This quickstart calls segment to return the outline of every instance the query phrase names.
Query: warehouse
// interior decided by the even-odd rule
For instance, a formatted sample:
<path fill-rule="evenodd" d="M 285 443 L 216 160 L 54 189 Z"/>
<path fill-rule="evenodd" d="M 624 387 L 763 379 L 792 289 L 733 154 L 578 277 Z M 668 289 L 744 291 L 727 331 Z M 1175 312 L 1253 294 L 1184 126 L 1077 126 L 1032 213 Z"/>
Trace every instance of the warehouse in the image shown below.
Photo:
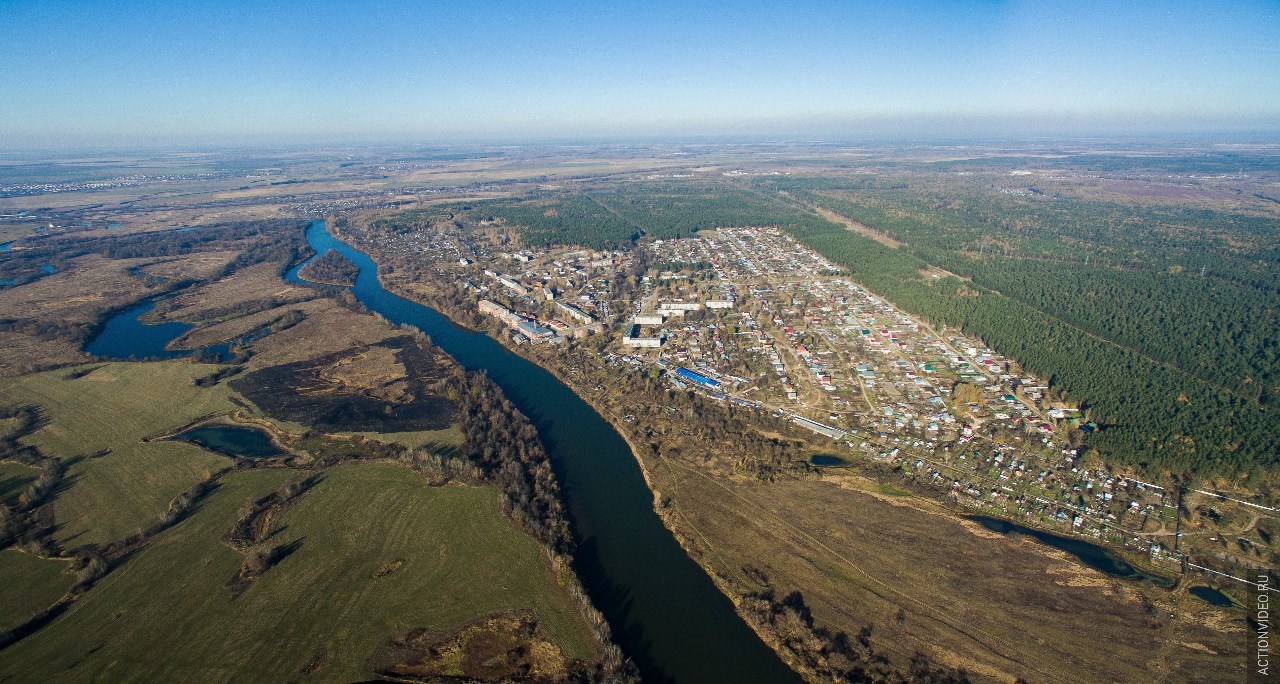
<path fill-rule="evenodd" d="M 676 368 L 676 374 L 683 378 L 699 384 L 706 387 L 713 388 L 719 388 L 721 384 L 717 381 L 709 378 L 683 367 Z"/>

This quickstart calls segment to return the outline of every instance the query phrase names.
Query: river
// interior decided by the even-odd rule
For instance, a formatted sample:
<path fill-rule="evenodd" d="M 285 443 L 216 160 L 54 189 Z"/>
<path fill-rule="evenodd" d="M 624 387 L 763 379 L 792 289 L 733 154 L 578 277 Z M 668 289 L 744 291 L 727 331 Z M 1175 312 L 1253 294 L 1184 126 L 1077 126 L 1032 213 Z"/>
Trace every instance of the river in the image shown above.
<path fill-rule="evenodd" d="M 627 443 L 606 420 L 549 372 L 513 353 L 488 336 L 456 326 L 439 312 L 386 291 L 378 281 L 376 264 L 362 252 L 330 236 L 323 221 L 314 221 L 306 236 L 318 256 L 334 248 L 361 268 L 352 292 L 363 304 L 392 322 L 414 325 L 469 370 L 484 370 L 536 427 L 559 478 L 579 544 L 574 563 L 594 604 L 606 617 L 622 650 L 637 663 L 646 682 L 771 684 L 801 681 L 737 615 L 732 604 L 678 544 L 653 510 L 653 496 Z M 306 283 L 296 275 L 301 265 L 290 270 L 285 278 L 294 283 Z"/>

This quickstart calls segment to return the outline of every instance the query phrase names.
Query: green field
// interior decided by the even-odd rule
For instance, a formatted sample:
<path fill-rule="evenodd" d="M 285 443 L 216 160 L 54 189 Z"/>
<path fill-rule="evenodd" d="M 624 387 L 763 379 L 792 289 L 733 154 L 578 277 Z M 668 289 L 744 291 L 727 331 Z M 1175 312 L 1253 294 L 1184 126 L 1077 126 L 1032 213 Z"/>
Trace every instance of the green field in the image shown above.
<path fill-rule="evenodd" d="M 0 462 L 0 502 L 11 503 L 15 501 L 29 485 L 37 479 L 39 472 L 34 468 L 18 463 Z"/>
<path fill-rule="evenodd" d="M 430 430 L 387 433 L 365 432 L 335 433 L 341 435 L 357 435 L 389 443 L 398 444 L 411 448 L 431 447 L 435 448 L 444 447 L 460 447 L 463 442 L 463 435 L 456 424 L 441 430 Z"/>
<path fill-rule="evenodd" d="M 226 477 L 190 518 L 157 536 L 149 546 L 105 578 L 52 624 L 0 653 L 0 671 L 12 676 L 5 681 L 199 681 L 204 682 L 355 681 L 371 678 L 370 660 L 391 637 L 420 626 L 445 632 L 483 615 L 522 609 L 532 610 L 567 657 L 590 659 L 596 655 L 589 630 L 535 542 L 500 514 L 496 490 L 471 487 L 428 487 L 423 477 L 394 463 L 367 463 L 336 466 L 284 516 L 282 528 L 271 543 L 297 543 L 299 547 L 234 600 L 225 583 L 238 569 L 243 556 L 220 541 L 242 505 L 297 474 L 286 470 L 250 470 Z M 394 573 L 374 579 L 378 569 L 395 560 L 404 561 Z M 303 668 L 324 662 L 307 675 Z"/>
<path fill-rule="evenodd" d="M 229 460 L 187 443 L 174 441 L 142 442 L 143 438 L 174 429 L 200 416 L 233 409 L 226 386 L 196 388 L 191 381 L 213 372 L 210 366 L 179 362 L 159 363 L 109 363 L 78 379 L 68 379 L 68 370 L 58 370 L 0 381 L 0 405 L 39 405 L 49 423 L 22 440 L 37 447 L 46 455 L 62 458 L 68 467 L 63 489 L 52 505 L 58 527 L 55 538 L 64 545 L 76 547 L 91 543 L 105 543 L 130 535 L 154 522 L 165 511 L 171 499 L 208 474 L 230 464 Z M 87 457 L 106 448 L 111 453 L 95 458 Z"/>
<path fill-rule="evenodd" d="M 0 552 L 0 605 L 4 605 L 4 613 L 0 618 L 0 630 L 9 629 L 21 623 L 54 604 L 75 582 L 74 574 L 66 572 L 68 565 L 67 561 L 42 559 L 20 551 L 9 549 Z"/>

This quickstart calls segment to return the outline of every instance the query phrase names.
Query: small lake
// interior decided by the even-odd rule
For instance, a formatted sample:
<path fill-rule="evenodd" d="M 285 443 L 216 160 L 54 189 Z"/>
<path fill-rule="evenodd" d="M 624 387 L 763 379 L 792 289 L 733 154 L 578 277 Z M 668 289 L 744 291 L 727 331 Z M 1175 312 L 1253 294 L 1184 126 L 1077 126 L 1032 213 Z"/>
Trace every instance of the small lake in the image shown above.
<path fill-rule="evenodd" d="M 173 439 L 190 442 L 209 450 L 228 455 L 249 458 L 266 458 L 284 455 L 282 451 L 273 444 L 270 436 L 266 431 L 250 427 L 226 425 L 206 425 L 189 429 L 172 437 Z"/>
<path fill-rule="evenodd" d="M 809 463 L 815 466 L 824 467 L 836 467 L 845 466 L 849 464 L 847 460 L 838 456 L 827 454 L 812 454 L 809 459 Z"/>
<path fill-rule="evenodd" d="M 1210 604 L 1221 607 L 1230 607 L 1234 605 L 1233 600 L 1223 592 L 1208 586 L 1195 586 L 1188 590 L 1190 594 Z"/>
<path fill-rule="evenodd" d="M 84 348 L 86 353 L 114 360 L 172 359 L 188 357 L 196 353 L 215 354 L 220 362 L 228 362 L 233 356 L 231 350 L 238 342 L 247 341 L 268 331 L 263 330 L 236 341 L 213 345 L 194 350 L 171 350 L 167 348 L 170 343 L 193 328 L 192 324 L 176 321 L 148 324 L 142 320 L 155 306 L 162 295 L 145 300 L 120 312 L 107 321 L 100 333 Z"/>
<path fill-rule="evenodd" d="M 1160 585 L 1169 585 L 1168 579 L 1143 573 L 1110 551 L 1096 544 L 1047 532 L 1001 519 L 987 516 L 966 516 L 967 519 L 977 522 L 987 529 L 1004 534 L 1014 532 L 1031 537 L 1044 544 L 1071 554 L 1087 566 L 1113 576 L 1129 579 L 1147 578 Z"/>
<path fill-rule="evenodd" d="M 144 323 L 141 319 L 156 307 L 156 299 L 149 299 L 124 310 L 109 319 L 99 334 L 85 349 L 88 354 L 120 360 L 132 359 L 170 359 L 188 356 L 193 352 L 166 349 L 168 344 L 191 329 L 192 325 L 181 322 L 165 322 L 152 325 Z"/>
<path fill-rule="evenodd" d="M 168 278 L 161 276 L 157 276 L 149 274 L 144 271 L 145 266 L 137 266 L 128 269 L 128 273 L 132 276 L 143 280 L 149 284 L 157 285 L 168 281 Z"/>

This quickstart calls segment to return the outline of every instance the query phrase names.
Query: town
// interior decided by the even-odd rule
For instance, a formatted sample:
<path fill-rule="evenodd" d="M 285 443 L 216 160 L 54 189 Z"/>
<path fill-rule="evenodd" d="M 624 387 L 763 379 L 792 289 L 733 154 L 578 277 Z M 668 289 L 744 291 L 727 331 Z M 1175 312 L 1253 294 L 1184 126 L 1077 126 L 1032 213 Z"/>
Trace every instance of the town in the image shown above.
<path fill-rule="evenodd" d="M 442 282 L 456 283 L 479 313 L 500 322 L 514 345 L 559 345 L 570 339 L 609 334 L 610 343 L 601 363 L 659 375 L 674 386 L 716 402 L 728 402 L 789 420 L 830 442 L 838 464 L 861 458 L 890 467 L 974 512 L 1022 520 L 1025 524 L 1127 547 L 1175 570 L 1186 558 L 1177 549 L 1177 498 L 1168 488 L 1117 474 L 1081 450 L 1079 435 L 1096 427 L 1073 405 L 1052 395 L 1046 382 L 958 331 L 935 331 L 849 279 L 840 268 L 779 230 L 766 227 L 720 228 L 694 238 L 644 241 L 634 252 L 515 246 L 497 224 L 468 231 L 456 224 L 422 221 L 406 230 L 367 233 L 378 249 L 430 270 Z"/>

